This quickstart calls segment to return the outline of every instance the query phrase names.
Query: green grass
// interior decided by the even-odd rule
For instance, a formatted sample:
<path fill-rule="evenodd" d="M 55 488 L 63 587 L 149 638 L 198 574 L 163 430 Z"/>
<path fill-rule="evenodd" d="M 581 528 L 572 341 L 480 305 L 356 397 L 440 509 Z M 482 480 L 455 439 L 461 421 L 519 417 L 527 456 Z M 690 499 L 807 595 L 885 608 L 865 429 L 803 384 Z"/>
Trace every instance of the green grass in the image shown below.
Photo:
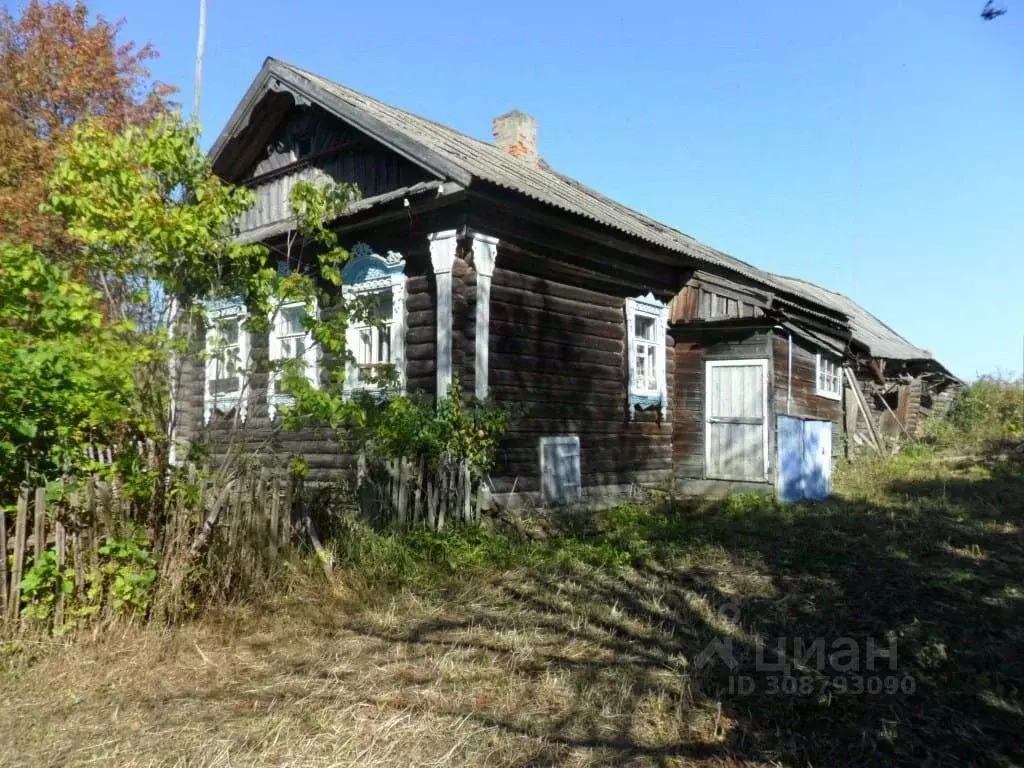
<path fill-rule="evenodd" d="M 545 515 L 491 522 L 479 529 L 381 534 L 352 519 L 342 520 L 335 538 L 336 581 L 301 577 L 287 594 L 235 607 L 163 635 L 133 632 L 43 656 L 0 682 L 0 730 L 11 737 L 0 748 L 0 763 L 156 765 L 677 765 L 1024 765 L 1024 473 L 1015 452 L 969 457 L 921 447 L 890 459 L 867 459 L 841 469 L 835 498 L 825 503 L 784 506 L 762 496 L 734 497 L 723 502 L 628 505 L 594 514 Z M 818 639 L 831 651 L 842 640 L 896 648 L 895 669 L 841 671 L 803 652 Z M 785 690 L 758 660 L 794 662 L 792 679 L 808 689 Z M 738 667 L 699 663 L 707 647 L 728 642 Z M 786 657 L 772 650 L 786 637 Z"/>

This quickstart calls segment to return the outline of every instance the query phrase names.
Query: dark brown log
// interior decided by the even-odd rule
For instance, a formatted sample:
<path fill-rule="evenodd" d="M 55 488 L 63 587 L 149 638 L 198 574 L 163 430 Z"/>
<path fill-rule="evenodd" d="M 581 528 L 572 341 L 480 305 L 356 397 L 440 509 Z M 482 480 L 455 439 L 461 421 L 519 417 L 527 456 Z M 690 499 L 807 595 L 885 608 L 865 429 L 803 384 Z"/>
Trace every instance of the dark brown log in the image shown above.
<path fill-rule="evenodd" d="M 517 272 L 507 267 L 497 267 L 492 280 L 492 297 L 495 290 L 512 289 L 538 295 L 555 297 L 584 303 L 591 306 L 621 310 L 623 303 L 621 298 L 607 294 Z"/>
<path fill-rule="evenodd" d="M 620 367 L 587 363 L 579 363 L 567 362 L 556 357 L 550 357 L 494 354 L 490 360 L 491 371 L 506 371 L 521 374 L 538 373 L 574 379 L 585 379 L 623 381 L 624 375 Z"/>
<path fill-rule="evenodd" d="M 584 488 L 596 486 L 627 486 L 631 484 L 648 485 L 655 485 L 669 481 L 672 475 L 670 468 L 659 470 L 633 470 L 588 472 L 581 474 L 581 482 Z M 538 473 L 528 473 L 524 472 L 505 475 L 493 475 L 496 493 L 509 493 L 514 487 L 517 492 L 528 493 L 537 492 L 540 488 Z"/>
<path fill-rule="evenodd" d="M 517 311 L 507 305 L 496 305 L 491 307 L 490 322 L 490 329 L 492 341 L 499 336 L 509 336 L 520 338 L 546 340 L 558 340 L 578 346 L 586 346 L 586 339 L 592 337 L 616 340 L 621 346 L 626 338 L 624 325 L 590 320 L 582 317 L 568 318 L 551 318 L 532 310 Z"/>
<path fill-rule="evenodd" d="M 407 312 L 416 312 L 429 311 L 434 309 L 434 301 L 432 295 L 425 293 L 409 294 L 406 299 L 406 308 Z"/>
<path fill-rule="evenodd" d="M 495 339 L 491 345 L 492 358 L 500 355 L 510 356 L 550 358 L 569 362 L 592 363 L 621 369 L 623 364 L 622 345 L 614 341 L 589 337 L 572 337 L 573 341 L 581 342 L 579 346 L 570 346 L 557 340 L 545 341 L 518 338 L 507 336 L 502 336 Z M 593 345 L 586 343 L 589 341 L 598 342 Z M 613 349 L 600 349 L 606 345 Z"/>
<path fill-rule="evenodd" d="M 601 305 L 579 298 L 567 298 L 548 292 L 533 292 L 494 284 L 491 290 L 491 303 L 500 303 L 548 313 L 571 316 L 582 316 L 613 323 L 624 322 L 624 312 L 621 301 L 617 306 L 610 307 Z"/>
<path fill-rule="evenodd" d="M 411 361 L 415 360 L 419 361 L 424 360 L 428 360 L 433 364 L 436 357 L 436 344 L 432 342 L 422 343 L 408 344 L 406 348 L 406 360 Z"/>
<path fill-rule="evenodd" d="M 406 330 L 406 343 L 407 347 L 417 344 L 427 344 L 436 345 L 436 327 L 433 325 L 420 325 L 422 326 L 411 327 Z"/>
<path fill-rule="evenodd" d="M 406 319 L 408 328 L 432 326 L 436 325 L 436 312 L 432 309 L 408 312 Z"/>
<path fill-rule="evenodd" d="M 410 381 L 414 379 L 434 377 L 436 370 L 436 364 L 434 358 L 423 360 L 411 360 L 406 363 L 406 373 L 407 377 Z"/>
<path fill-rule="evenodd" d="M 566 392 L 579 397 L 594 395 L 609 395 L 619 398 L 624 406 L 626 395 L 626 379 L 624 371 L 618 378 L 611 377 L 592 379 L 569 372 L 550 372 L 544 373 L 533 370 L 516 370 L 500 368 L 492 368 L 489 373 L 490 385 L 495 392 L 493 396 L 495 400 L 517 399 L 516 392 L 522 392 L 525 399 L 543 401 L 546 397 L 550 403 L 553 393 Z"/>

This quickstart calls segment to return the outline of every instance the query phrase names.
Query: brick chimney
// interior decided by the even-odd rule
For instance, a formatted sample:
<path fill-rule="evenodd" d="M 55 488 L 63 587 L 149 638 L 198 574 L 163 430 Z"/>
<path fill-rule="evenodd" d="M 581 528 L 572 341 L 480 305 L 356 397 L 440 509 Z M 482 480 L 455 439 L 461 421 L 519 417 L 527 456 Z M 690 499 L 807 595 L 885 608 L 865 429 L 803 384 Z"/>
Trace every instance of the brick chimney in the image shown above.
<path fill-rule="evenodd" d="M 535 166 L 539 164 L 539 156 L 537 146 L 537 121 L 531 116 L 517 108 L 494 119 L 492 128 L 496 146 L 508 154 L 521 159 Z"/>

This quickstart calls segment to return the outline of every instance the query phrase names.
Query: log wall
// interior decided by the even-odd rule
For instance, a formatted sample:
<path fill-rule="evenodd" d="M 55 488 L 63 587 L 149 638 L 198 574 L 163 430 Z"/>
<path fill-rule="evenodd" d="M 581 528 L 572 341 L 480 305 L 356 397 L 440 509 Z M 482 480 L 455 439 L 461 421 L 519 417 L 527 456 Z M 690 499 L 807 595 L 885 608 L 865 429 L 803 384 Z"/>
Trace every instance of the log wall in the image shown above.
<path fill-rule="evenodd" d="M 182 360 L 180 386 L 176 400 L 178 405 L 178 437 L 180 442 L 190 443 L 205 442 L 214 463 L 247 454 L 258 456 L 261 465 L 267 467 L 285 467 L 291 456 L 303 457 L 309 468 L 307 479 L 313 482 L 337 480 L 342 473 L 354 466 L 354 457 L 345 451 L 328 429 L 282 430 L 279 419 L 270 420 L 267 398 L 268 375 L 257 370 L 264 369 L 269 349 L 269 336 L 250 334 L 250 357 L 254 372 L 250 374 L 247 386 L 247 419 L 239 424 L 232 415 L 214 412 L 208 424 L 204 424 L 204 363 L 201 357 L 205 344 L 205 332 L 196 328 L 192 353 Z M 407 292 L 406 309 L 406 370 L 408 391 L 434 395 L 436 388 L 436 292 L 426 244 L 417 238 L 415 243 L 388 245 L 406 255 Z M 330 355 L 323 355 L 319 371 L 324 374 Z"/>
<path fill-rule="evenodd" d="M 890 381 L 882 385 L 871 379 L 860 379 L 860 385 L 876 428 L 882 437 L 897 442 L 901 442 L 911 437 L 917 436 L 922 417 L 922 399 L 923 383 L 919 377 L 902 383 Z"/>
<path fill-rule="evenodd" d="M 492 476 L 497 492 L 539 490 L 539 437 L 577 434 L 580 439 L 581 482 L 584 488 L 659 483 L 671 474 L 671 410 L 666 422 L 661 421 L 659 412 L 647 411 L 630 420 L 627 408 L 627 362 L 624 355 L 625 331 L 624 297 L 529 274 L 512 256 L 501 254 L 491 283 L 489 385 L 491 399 L 512 409 L 513 418 Z M 669 338 L 667 349 L 669 393 L 674 379 L 673 342 Z"/>

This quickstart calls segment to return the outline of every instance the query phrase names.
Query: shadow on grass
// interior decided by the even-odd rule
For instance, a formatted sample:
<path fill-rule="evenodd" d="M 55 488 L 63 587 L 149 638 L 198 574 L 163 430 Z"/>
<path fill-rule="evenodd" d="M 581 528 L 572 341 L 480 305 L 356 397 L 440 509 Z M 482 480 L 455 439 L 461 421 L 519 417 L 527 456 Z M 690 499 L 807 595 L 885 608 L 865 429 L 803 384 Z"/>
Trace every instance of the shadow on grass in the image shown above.
<path fill-rule="evenodd" d="M 566 747 L 595 749 L 610 763 L 676 764 L 678 759 L 749 760 L 805 765 L 1015 765 L 1024 760 L 1024 478 L 1014 472 L 953 472 L 937 476 L 883 477 L 877 494 L 836 498 L 824 504 L 783 507 L 768 499 L 736 499 L 713 505 L 668 504 L 649 509 L 625 508 L 597 515 L 548 518 L 548 534 L 579 547 L 616 552 L 630 560 L 630 567 L 592 567 L 568 557 L 560 567 L 533 567 L 493 581 L 499 597 L 458 617 L 391 629 L 358 622 L 355 630 L 384 642 L 423 647 L 424 658 L 441 647 L 478 647 L 498 656 L 497 663 L 539 685 L 556 672 L 564 679 L 564 697 L 555 714 L 495 713 L 467 706 L 458 713 L 486 726 Z M 544 638 L 525 652 L 507 641 L 520 632 Z"/>

